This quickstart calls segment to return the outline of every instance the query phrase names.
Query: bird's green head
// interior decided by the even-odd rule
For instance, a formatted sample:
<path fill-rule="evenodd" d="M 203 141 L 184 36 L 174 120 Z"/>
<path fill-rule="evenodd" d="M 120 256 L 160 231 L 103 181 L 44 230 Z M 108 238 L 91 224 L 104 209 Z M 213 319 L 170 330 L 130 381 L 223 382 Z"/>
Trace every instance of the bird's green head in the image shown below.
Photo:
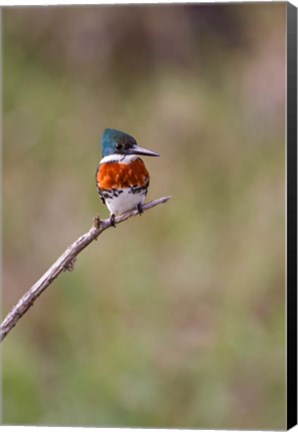
<path fill-rule="evenodd" d="M 114 154 L 131 155 L 159 156 L 159 154 L 141 147 L 139 146 L 134 138 L 126 133 L 122 132 L 118 130 L 108 128 L 103 131 L 102 137 L 102 155 L 103 157 Z"/>

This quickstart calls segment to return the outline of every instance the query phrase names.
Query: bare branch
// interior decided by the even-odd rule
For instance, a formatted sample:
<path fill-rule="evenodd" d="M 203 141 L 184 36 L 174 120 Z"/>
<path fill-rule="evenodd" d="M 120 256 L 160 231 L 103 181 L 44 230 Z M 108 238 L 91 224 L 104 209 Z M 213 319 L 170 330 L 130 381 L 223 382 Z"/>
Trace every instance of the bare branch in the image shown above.
<path fill-rule="evenodd" d="M 0 341 L 2 341 L 15 325 L 18 321 L 28 310 L 42 293 L 59 275 L 63 271 L 69 271 L 73 270 L 75 261 L 79 253 L 89 245 L 92 241 L 96 240 L 101 233 L 112 226 L 110 219 L 101 220 L 97 215 L 93 221 L 93 225 L 88 232 L 81 236 L 67 248 L 65 252 L 61 255 L 40 279 L 26 292 L 5 318 L 0 327 Z M 168 196 L 144 204 L 141 209 L 145 211 L 158 205 L 167 202 L 172 196 Z M 115 225 L 123 222 L 129 218 L 138 214 L 138 210 L 136 209 L 115 217 Z"/>

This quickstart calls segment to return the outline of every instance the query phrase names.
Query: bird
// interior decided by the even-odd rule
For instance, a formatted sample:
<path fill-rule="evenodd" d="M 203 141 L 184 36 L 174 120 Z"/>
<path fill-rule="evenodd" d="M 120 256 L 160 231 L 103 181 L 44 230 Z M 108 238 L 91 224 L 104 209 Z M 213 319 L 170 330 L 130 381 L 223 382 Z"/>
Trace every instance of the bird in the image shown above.
<path fill-rule="evenodd" d="M 102 157 L 96 171 L 96 184 L 99 195 L 102 201 L 107 207 L 110 212 L 110 224 L 115 227 L 115 216 L 122 214 L 137 208 L 139 215 L 143 213 L 142 206 L 148 191 L 150 180 L 149 172 L 140 156 L 146 156 L 157 157 L 161 155 L 153 151 L 140 147 L 134 137 L 124 132 L 114 129 L 108 128 L 103 131 L 101 140 L 102 148 Z"/>

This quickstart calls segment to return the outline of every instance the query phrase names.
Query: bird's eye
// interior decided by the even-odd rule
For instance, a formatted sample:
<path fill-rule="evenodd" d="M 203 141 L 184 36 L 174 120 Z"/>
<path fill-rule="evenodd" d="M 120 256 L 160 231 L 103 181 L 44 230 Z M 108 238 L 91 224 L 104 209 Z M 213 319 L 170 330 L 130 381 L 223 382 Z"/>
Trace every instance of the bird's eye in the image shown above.
<path fill-rule="evenodd" d="M 115 147 L 116 147 L 117 150 L 121 150 L 123 147 L 121 143 L 117 143 Z"/>

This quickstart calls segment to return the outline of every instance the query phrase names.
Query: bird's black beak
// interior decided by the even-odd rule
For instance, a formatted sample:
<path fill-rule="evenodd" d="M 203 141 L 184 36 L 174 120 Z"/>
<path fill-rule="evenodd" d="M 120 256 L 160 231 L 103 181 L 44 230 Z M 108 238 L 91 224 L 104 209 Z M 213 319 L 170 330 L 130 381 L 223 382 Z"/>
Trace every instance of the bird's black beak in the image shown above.
<path fill-rule="evenodd" d="M 157 153 L 147 149 L 141 147 L 137 145 L 136 145 L 126 151 L 127 154 L 136 154 L 138 155 L 151 156 L 157 157 L 161 156 Z"/>

